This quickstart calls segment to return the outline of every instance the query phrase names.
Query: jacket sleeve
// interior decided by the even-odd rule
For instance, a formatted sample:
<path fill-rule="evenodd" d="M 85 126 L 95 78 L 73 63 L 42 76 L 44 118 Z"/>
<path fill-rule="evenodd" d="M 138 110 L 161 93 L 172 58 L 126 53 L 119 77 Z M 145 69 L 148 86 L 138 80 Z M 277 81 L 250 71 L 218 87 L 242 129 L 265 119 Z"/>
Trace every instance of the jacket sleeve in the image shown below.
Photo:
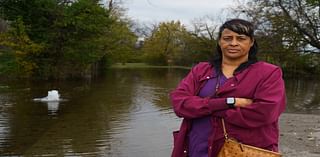
<path fill-rule="evenodd" d="M 173 105 L 173 109 L 177 116 L 180 117 L 191 119 L 192 118 L 198 118 L 212 114 L 214 110 L 215 111 L 226 109 L 227 109 L 227 105 L 225 103 L 225 99 L 223 98 L 202 98 L 198 96 L 197 97 L 198 92 L 200 89 L 200 77 L 198 73 L 196 73 L 201 71 L 201 65 L 195 65 L 197 66 L 193 67 L 186 77 L 179 83 L 176 89 L 171 92 L 170 91 L 170 96 L 171 104 Z"/>
<path fill-rule="evenodd" d="M 277 121 L 281 113 L 284 111 L 286 102 L 285 87 L 284 82 L 282 78 L 282 73 L 280 68 L 277 68 L 271 72 L 268 76 L 264 76 L 264 80 L 259 84 L 254 95 L 253 102 L 252 104 L 246 107 L 238 107 L 238 108 L 214 113 L 213 115 L 216 116 L 224 117 L 228 122 L 238 126 L 246 128 L 250 128 L 259 127 L 265 125 L 270 124 Z"/>

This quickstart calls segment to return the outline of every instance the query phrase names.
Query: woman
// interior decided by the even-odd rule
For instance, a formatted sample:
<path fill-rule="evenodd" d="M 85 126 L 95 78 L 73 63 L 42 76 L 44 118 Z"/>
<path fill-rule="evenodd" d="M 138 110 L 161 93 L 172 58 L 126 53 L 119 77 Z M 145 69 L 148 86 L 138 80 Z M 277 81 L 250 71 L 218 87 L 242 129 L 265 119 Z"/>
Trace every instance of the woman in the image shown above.
<path fill-rule="evenodd" d="M 284 83 L 281 69 L 277 66 L 257 60 L 256 56 L 258 49 L 257 43 L 254 37 L 254 30 L 253 26 L 250 22 L 240 19 L 233 19 L 224 23 L 220 28 L 218 38 L 217 50 L 218 54 L 211 63 L 203 62 L 193 67 L 189 73 L 170 94 L 170 98 L 176 115 L 184 118 L 179 131 L 174 132 L 174 147 L 172 157 L 179 157 L 185 156 L 194 157 L 216 157 L 223 144 L 224 140 L 221 118 L 224 119 L 229 136 L 235 138 L 240 142 L 273 151 L 278 151 L 278 143 L 279 133 L 278 120 L 280 115 L 285 109 L 286 100 Z"/>

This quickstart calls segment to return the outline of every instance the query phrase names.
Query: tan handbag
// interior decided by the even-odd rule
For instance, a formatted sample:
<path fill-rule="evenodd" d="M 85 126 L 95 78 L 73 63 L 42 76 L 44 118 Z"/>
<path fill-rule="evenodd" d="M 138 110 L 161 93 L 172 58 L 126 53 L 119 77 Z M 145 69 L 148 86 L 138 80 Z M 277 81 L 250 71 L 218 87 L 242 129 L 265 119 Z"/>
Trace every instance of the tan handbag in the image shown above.
<path fill-rule="evenodd" d="M 222 147 L 217 157 L 281 157 L 281 154 L 276 152 L 271 151 L 256 147 L 244 144 L 238 142 L 234 139 L 229 138 L 225 127 L 224 119 L 222 119 L 223 131 L 224 129 L 225 142 Z"/>

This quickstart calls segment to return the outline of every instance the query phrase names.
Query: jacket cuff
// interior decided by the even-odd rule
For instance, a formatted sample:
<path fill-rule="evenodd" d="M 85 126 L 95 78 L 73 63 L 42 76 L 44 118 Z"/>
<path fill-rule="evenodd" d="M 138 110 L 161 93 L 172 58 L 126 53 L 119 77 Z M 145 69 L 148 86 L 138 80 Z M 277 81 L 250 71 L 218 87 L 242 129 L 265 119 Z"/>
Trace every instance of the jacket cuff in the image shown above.
<path fill-rule="evenodd" d="M 229 108 L 225 101 L 225 98 L 211 98 L 213 99 L 209 99 L 208 104 L 210 108 L 213 112 L 221 110 L 225 110 Z"/>

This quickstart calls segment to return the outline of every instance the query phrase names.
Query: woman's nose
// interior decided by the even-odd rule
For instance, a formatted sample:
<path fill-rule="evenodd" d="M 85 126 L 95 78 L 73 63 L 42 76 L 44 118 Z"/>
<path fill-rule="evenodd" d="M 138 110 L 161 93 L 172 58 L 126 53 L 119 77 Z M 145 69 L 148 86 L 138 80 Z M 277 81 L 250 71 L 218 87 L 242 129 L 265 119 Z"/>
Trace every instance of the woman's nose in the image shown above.
<path fill-rule="evenodd" d="M 237 46 L 238 45 L 238 41 L 235 39 L 231 39 L 233 40 L 229 43 L 233 46 Z"/>

